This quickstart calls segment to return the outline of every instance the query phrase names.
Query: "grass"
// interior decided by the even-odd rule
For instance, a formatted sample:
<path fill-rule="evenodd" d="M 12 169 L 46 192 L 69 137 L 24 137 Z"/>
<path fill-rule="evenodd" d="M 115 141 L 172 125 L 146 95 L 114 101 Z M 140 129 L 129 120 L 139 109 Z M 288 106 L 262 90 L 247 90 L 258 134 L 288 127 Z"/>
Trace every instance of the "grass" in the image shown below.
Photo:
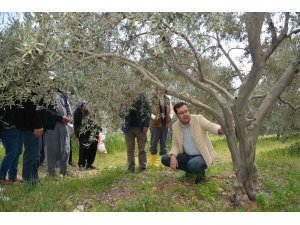
<path fill-rule="evenodd" d="M 59 177 L 58 181 L 45 176 L 45 168 L 41 168 L 39 172 L 41 180 L 41 184 L 32 189 L 20 182 L 5 188 L 2 194 L 10 198 L 9 202 L 0 200 L 0 211 L 7 212 L 60 212 L 79 211 L 102 212 L 183 212 L 200 212 L 269 211 L 273 212 L 283 211 L 300 212 L 300 165 L 299 161 L 300 151 L 299 134 L 290 137 L 283 142 L 271 136 L 263 136 L 259 138 L 257 145 L 257 155 L 256 160 L 261 176 L 259 193 L 256 202 L 249 202 L 237 208 L 233 208 L 230 201 L 230 195 L 235 179 L 232 167 L 230 155 L 224 137 L 211 136 L 212 143 L 217 152 L 217 162 L 207 170 L 207 181 L 202 185 L 194 185 L 194 179 L 184 179 L 182 171 L 174 172 L 162 166 L 158 167 L 148 167 L 148 173 L 126 174 L 126 151 L 124 138 L 121 133 L 109 133 L 106 140 L 107 154 L 97 152 L 95 163 L 99 170 L 95 171 L 79 171 L 77 167 L 70 167 L 75 174 L 74 178 L 68 178 Z M 78 144 L 73 139 L 73 157 L 75 163 L 78 159 Z M 4 149 L 0 145 L 0 159 L 4 154 Z M 19 168 L 19 177 L 21 173 L 22 158 L 20 158 Z M 149 160 L 150 156 L 149 150 L 147 155 Z M 149 143 L 145 149 L 149 149 Z"/>

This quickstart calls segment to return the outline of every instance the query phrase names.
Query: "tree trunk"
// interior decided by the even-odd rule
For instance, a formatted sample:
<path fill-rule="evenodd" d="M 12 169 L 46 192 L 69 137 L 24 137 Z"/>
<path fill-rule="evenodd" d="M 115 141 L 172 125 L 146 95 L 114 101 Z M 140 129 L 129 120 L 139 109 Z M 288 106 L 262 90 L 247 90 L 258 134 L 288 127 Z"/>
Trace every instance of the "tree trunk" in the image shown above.
<path fill-rule="evenodd" d="M 237 180 L 235 184 L 233 189 L 232 200 L 235 206 L 239 206 L 242 201 L 249 200 L 255 201 L 258 188 L 258 172 L 256 164 L 255 166 L 256 143 L 256 139 L 251 132 L 247 132 L 242 135 L 238 135 L 239 141 L 237 151 L 238 156 L 233 163 L 236 175 Z"/>

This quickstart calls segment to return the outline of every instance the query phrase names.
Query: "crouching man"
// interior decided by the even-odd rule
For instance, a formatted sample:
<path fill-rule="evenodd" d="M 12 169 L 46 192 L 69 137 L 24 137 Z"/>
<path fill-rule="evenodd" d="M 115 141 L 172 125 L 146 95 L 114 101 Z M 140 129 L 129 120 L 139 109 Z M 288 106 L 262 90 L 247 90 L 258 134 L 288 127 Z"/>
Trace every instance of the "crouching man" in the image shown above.
<path fill-rule="evenodd" d="M 192 115 L 189 113 L 187 104 L 183 102 L 180 102 L 174 105 L 174 111 L 179 119 L 172 126 L 173 133 L 172 136 L 172 146 L 169 155 L 164 155 L 161 160 L 163 165 L 170 167 L 174 170 L 178 169 L 186 172 L 186 178 L 193 174 L 196 174 L 195 184 L 200 184 L 204 181 L 205 173 L 205 169 L 213 163 L 215 157 L 215 153 L 211 143 L 208 137 L 207 132 L 220 135 L 224 134 L 223 129 L 217 124 L 211 122 L 201 115 Z"/>

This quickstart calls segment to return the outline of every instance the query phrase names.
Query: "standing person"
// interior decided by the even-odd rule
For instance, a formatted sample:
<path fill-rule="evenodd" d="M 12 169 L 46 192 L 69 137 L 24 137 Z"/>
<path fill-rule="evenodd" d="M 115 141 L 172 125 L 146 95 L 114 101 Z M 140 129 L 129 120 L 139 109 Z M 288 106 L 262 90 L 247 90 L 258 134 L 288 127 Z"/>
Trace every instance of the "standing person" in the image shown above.
<path fill-rule="evenodd" d="M 128 169 L 127 167 L 128 172 L 135 172 L 135 139 L 137 139 L 138 149 L 139 171 L 144 173 L 146 170 L 146 164 L 147 162 L 145 146 L 147 141 L 147 133 L 149 126 L 151 109 L 148 103 L 144 94 L 140 94 L 136 100 L 133 103 L 129 111 L 125 115 L 121 113 L 121 115 L 124 119 L 124 124 L 122 130 L 125 135 L 125 139 L 127 150 L 127 159 Z M 127 98 L 131 99 L 131 95 L 129 90 L 123 92 Z"/>
<path fill-rule="evenodd" d="M 65 93 L 58 89 L 57 88 L 56 101 L 56 105 L 50 105 L 46 107 L 47 113 L 47 131 L 45 135 L 46 142 L 47 146 L 46 149 L 47 171 L 50 176 L 56 176 L 55 168 L 58 163 L 60 169 L 60 173 L 64 176 L 69 176 L 73 175 L 69 172 L 67 170 L 70 148 L 69 144 L 70 144 L 69 134 L 67 129 L 67 125 L 71 119 L 69 112 L 67 101 L 67 97 Z"/>
<path fill-rule="evenodd" d="M 0 182 L 4 184 L 8 184 L 17 181 L 17 176 L 19 156 L 21 155 L 23 145 L 21 132 L 16 128 L 15 123 L 15 113 L 16 107 L 10 108 L 4 108 L 0 110 L 0 138 L 2 142 L 5 149 L 5 155 L 1 162 L 0 167 Z M 7 173 L 8 175 L 8 179 L 6 179 Z"/>
<path fill-rule="evenodd" d="M 40 157 L 40 148 L 39 146 L 40 138 L 44 132 L 45 120 L 46 117 L 44 109 L 37 109 L 37 105 L 35 104 L 28 98 L 27 100 L 22 103 L 22 108 L 19 108 L 16 110 L 15 119 L 16 128 L 20 130 L 23 139 L 24 145 L 23 165 L 22 174 L 23 180 L 31 184 L 36 184 L 38 180 L 38 172 Z"/>
<path fill-rule="evenodd" d="M 152 110 L 150 126 L 151 139 L 150 143 L 151 147 L 150 146 L 151 158 L 151 165 L 154 166 L 158 166 L 157 159 L 157 151 L 158 153 L 157 146 L 159 141 L 160 143 L 160 150 L 159 155 L 163 155 L 167 154 L 166 143 L 167 142 L 168 130 L 170 126 L 171 122 L 171 111 L 172 109 L 170 99 L 164 94 L 163 93 L 163 89 L 157 87 L 155 96 L 152 98 L 151 105 L 151 112 Z"/>
<path fill-rule="evenodd" d="M 88 170 L 92 170 L 97 169 L 93 164 L 95 159 L 97 148 L 97 143 L 98 132 L 93 132 L 93 130 L 99 131 L 100 127 L 94 124 L 94 123 L 89 117 L 89 112 L 86 101 L 79 99 L 77 102 L 77 107 L 73 114 L 74 130 L 75 135 L 79 142 L 79 157 L 78 166 L 81 171 L 84 167 Z M 95 137 L 92 136 L 93 133 L 95 133 Z"/>
<path fill-rule="evenodd" d="M 217 124 L 211 122 L 201 115 L 192 115 L 189 113 L 187 104 L 183 102 L 180 102 L 174 105 L 174 111 L 179 119 L 172 126 L 173 133 L 172 138 L 172 146 L 169 155 L 162 156 L 162 164 L 166 166 L 170 167 L 174 170 L 179 169 L 185 171 L 187 176 L 192 174 L 196 174 L 195 184 L 200 184 L 204 181 L 205 173 L 205 169 L 213 163 L 215 157 L 215 153 L 212 145 L 208 137 L 207 132 L 220 135 L 224 133 L 223 129 Z"/>

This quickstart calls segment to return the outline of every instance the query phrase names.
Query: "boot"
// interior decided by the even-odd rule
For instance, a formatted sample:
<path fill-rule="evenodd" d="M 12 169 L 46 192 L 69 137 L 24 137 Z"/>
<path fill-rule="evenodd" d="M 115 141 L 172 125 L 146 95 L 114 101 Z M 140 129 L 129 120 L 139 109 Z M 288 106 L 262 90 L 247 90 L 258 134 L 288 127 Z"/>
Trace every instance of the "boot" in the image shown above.
<path fill-rule="evenodd" d="M 155 154 L 156 155 L 151 155 L 151 166 L 159 167 L 158 166 L 157 159 L 157 155 Z"/>

